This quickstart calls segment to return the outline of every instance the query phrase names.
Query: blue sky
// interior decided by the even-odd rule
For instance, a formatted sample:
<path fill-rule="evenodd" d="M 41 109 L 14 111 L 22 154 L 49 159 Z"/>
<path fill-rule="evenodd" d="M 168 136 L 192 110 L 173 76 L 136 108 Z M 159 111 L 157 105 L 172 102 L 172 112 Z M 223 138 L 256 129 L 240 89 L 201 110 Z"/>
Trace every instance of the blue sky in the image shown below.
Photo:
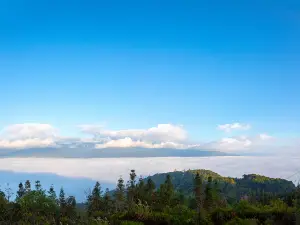
<path fill-rule="evenodd" d="M 43 123 L 50 124 L 59 129 L 61 134 L 67 136 L 78 135 L 78 130 L 74 127 L 80 124 L 104 124 L 113 130 L 126 129 L 146 129 L 163 123 L 183 125 L 193 141 L 210 141 L 224 137 L 224 133 L 217 130 L 217 125 L 237 122 L 251 125 L 252 129 L 247 131 L 247 135 L 255 135 L 263 133 L 278 137 L 298 137 L 300 130 L 300 120 L 299 116 L 300 102 L 299 96 L 300 68 L 300 5 L 298 1 L 121 1 L 37 1 L 5 0 L 0 2 L 0 127 L 23 123 Z"/>

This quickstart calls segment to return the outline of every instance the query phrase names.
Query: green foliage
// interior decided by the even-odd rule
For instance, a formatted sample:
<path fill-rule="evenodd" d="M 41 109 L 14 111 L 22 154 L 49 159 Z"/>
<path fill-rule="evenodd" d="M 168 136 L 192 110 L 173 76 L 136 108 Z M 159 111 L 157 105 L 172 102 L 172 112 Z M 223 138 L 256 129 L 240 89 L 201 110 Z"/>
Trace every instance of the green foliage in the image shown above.
<path fill-rule="evenodd" d="M 66 205 L 65 193 L 63 188 L 60 189 L 59 200 L 59 204 L 61 208 L 64 208 Z"/>
<path fill-rule="evenodd" d="M 116 211 L 121 211 L 125 209 L 125 188 L 124 181 L 121 176 L 118 181 L 117 187 L 114 193 L 115 201 L 115 207 Z"/>
<path fill-rule="evenodd" d="M 160 186 L 159 191 L 158 189 L 160 207 L 170 206 L 171 204 L 172 198 L 174 195 L 174 188 L 171 180 L 171 176 L 167 174 L 165 182 L 162 184 Z"/>
<path fill-rule="evenodd" d="M 54 189 L 54 187 L 52 184 L 51 187 L 49 189 L 48 193 L 48 197 L 55 201 L 56 201 L 57 197 L 56 193 Z"/>
<path fill-rule="evenodd" d="M 296 224 L 300 222 L 300 188 L 295 186 L 288 181 L 260 176 L 255 174 L 245 175 L 242 179 L 226 178 L 207 170 L 192 170 L 155 175 L 146 179 L 141 178 L 137 180 L 136 170 L 131 170 L 126 188 L 122 177 L 118 181 L 116 189 L 112 194 L 108 189 L 103 195 L 98 181 L 87 198 L 86 204 L 77 204 L 75 197 L 66 195 L 62 187 L 57 200 L 53 184 L 46 193 L 39 181 L 35 181 L 35 187 L 32 191 L 30 180 L 19 184 L 16 199 L 11 201 L 11 193 L 6 189 L 5 193 L 0 191 L 0 224 L 41 225 L 149 225 L 228 225 L 235 224 L 239 225 Z"/>
<path fill-rule="evenodd" d="M 53 221 L 59 209 L 55 201 L 47 197 L 43 191 L 38 191 L 34 190 L 25 194 L 25 195 L 20 198 L 18 198 L 16 203 L 18 204 L 20 212 L 19 213 L 22 217 L 22 221 L 30 223 L 35 224 L 38 222 L 45 221 Z"/>
<path fill-rule="evenodd" d="M 87 203 L 87 210 L 90 215 L 98 211 L 104 210 L 104 201 L 102 197 L 101 184 L 97 181 L 93 189 L 91 194 L 88 196 Z"/>
<path fill-rule="evenodd" d="M 258 225 L 259 223 L 260 222 L 254 219 L 247 219 L 235 218 L 230 221 L 225 224 L 228 225 Z"/>
<path fill-rule="evenodd" d="M 143 225 L 145 224 L 141 222 L 131 221 L 122 221 L 120 225 Z"/>

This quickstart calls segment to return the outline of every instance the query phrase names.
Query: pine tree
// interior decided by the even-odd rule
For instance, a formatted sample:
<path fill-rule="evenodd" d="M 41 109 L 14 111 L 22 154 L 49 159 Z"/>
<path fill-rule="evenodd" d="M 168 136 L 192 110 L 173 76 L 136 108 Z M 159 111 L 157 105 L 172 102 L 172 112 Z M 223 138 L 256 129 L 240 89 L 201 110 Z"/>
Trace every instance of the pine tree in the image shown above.
<path fill-rule="evenodd" d="M 197 173 L 194 179 L 194 192 L 197 206 L 197 210 L 198 218 L 197 223 L 198 225 L 201 224 L 201 219 L 202 217 L 201 212 L 202 214 L 203 200 L 203 189 L 202 185 L 203 185 L 202 179 L 199 173 Z"/>
<path fill-rule="evenodd" d="M 23 197 L 25 193 L 25 190 L 22 182 L 20 182 L 18 188 L 19 186 L 19 190 L 17 192 L 17 197 L 18 199 Z"/>
<path fill-rule="evenodd" d="M 53 199 L 51 200 L 56 200 L 57 198 L 57 196 L 53 185 L 51 185 L 49 189 L 48 194 L 49 198 Z"/>
<path fill-rule="evenodd" d="M 25 183 L 25 192 L 27 193 L 31 191 L 31 184 L 29 180 L 28 179 Z"/>
<path fill-rule="evenodd" d="M 111 208 L 111 205 L 112 201 L 109 193 L 109 189 L 107 188 L 106 187 L 105 193 L 103 197 L 103 205 L 105 206 L 104 209 L 106 212 L 109 212 Z"/>
<path fill-rule="evenodd" d="M 63 188 L 60 189 L 59 200 L 59 204 L 61 208 L 65 208 L 66 204 L 66 202 L 65 193 Z"/>
<path fill-rule="evenodd" d="M 136 198 L 136 175 L 135 170 L 131 170 L 130 174 L 130 178 L 128 182 L 127 189 L 128 204 L 131 205 L 135 202 Z"/>
<path fill-rule="evenodd" d="M 205 196 L 204 203 L 204 207 L 209 213 L 212 210 L 214 201 L 213 196 L 212 179 L 212 177 L 208 177 L 208 182 L 205 189 Z"/>
<path fill-rule="evenodd" d="M 42 189 L 41 188 L 41 184 L 39 180 L 38 179 L 35 183 L 35 187 L 36 191 L 41 191 Z"/>
<path fill-rule="evenodd" d="M 174 187 L 172 183 L 171 176 L 168 174 L 165 181 L 160 187 L 159 193 L 160 197 L 160 201 L 161 201 L 160 207 L 169 206 L 171 205 L 171 202 L 174 196 Z"/>
<path fill-rule="evenodd" d="M 124 209 L 125 193 L 125 188 L 124 181 L 121 176 L 118 181 L 118 182 L 115 193 L 114 192 L 116 204 L 116 209 L 117 211 L 122 210 Z"/>
<path fill-rule="evenodd" d="M 295 191 L 295 208 L 298 210 L 300 210 L 300 185 L 298 184 Z"/>
<path fill-rule="evenodd" d="M 148 204 L 152 205 L 154 198 L 153 200 L 154 196 L 154 192 L 156 188 L 155 184 L 151 178 L 150 177 L 147 181 L 146 188 L 145 186 L 146 195 L 145 193 L 146 197 L 146 200 Z"/>
<path fill-rule="evenodd" d="M 70 196 L 66 199 L 66 203 L 64 213 L 66 214 L 63 214 L 72 220 L 76 219 L 77 214 L 76 209 L 76 200 L 74 196 Z"/>
<path fill-rule="evenodd" d="M 213 204 L 214 202 L 213 206 L 215 207 L 220 206 L 225 207 L 227 206 L 227 202 L 225 198 L 222 196 L 220 188 L 218 181 L 216 181 L 214 182 L 213 191 Z"/>
<path fill-rule="evenodd" d="M 101 190 L 101 186 L 99 182 L 97 181 L 94 187 L 90 196 L 88 196 L 88 211 L 90 215 L 94 212 L 96 212 L 102 210 L 103 210 L 102 203 L 102 199 L 101 194 L 102 194 Z"/>
<path fill-rule="evenodd" d="M 152 193 L 155 189 L 156 188 L 155 184 L 151 178 L 150 177 L 147 181 L 147 183 L 146 188 L 147 192 Z"/>
<path fill-rule="evenodd" d="M 136 192 L 137 192 L 136 194 L 136 198 L 141 201 L 143 202 L 147 201 L 146 198 L 146 186 L 144 181 L 142 177 L 141 178 L 140 176 L 139 181 L 137 185 Z"/>

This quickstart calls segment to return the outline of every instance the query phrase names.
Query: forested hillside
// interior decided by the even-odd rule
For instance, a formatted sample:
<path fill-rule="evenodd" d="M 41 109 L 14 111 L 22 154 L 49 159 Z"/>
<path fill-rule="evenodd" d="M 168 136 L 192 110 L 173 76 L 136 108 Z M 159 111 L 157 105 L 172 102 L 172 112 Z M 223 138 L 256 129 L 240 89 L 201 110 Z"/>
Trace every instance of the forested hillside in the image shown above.
<path fill-rule="evenodd" d="M 206 170 L 198 170 L 178 171 L 155 175 L 144 179 L 136 174 L 135 170 L 131 170 L 127 183 L 121 177 L 117 183 L 116 189 L 112 192 L 108 190 L 103 191 L 98 181 L 92 190 L 88 192 L 84 203 L 77 204 L 74 196 L 67 196 L 63 189 L 57 195 L 53 186 L 46 191 L 40 182 L 36 181 L 34 186 L 28 181 L 19 184 L 19 188 L 16 199 L 12 199 L 12 193 L 10 189 L 0 190 L 0 224 L 43 225 L 78 225 L 88 224 L 95 225 L 194 225 L 252 224 L 298 224 L 300 216 L 300 187 L 295 187 L 292 182 L 281 179 L 275 179 L 253 174 L 245 175 L 241 178 L 235 178 L 223 177 L 216 173 Z"/>
<path fill-rule="evenodd" d="M 232 203 L 237 201 L 243 198 L 249 198 L 255 196 L 263 196 L 265 198 L 269 196 L 282 195 L 292 192 L 295 188 L 293 182 L 282 179 L 276 179 L 254 174 L 245 175 L 241 178 L 222 177 L 222 176 L 214 172 L 207 170 L 189 170 L 185 171 L 177 171 L 166 173 L 156 174 L 150 177 L 158 188 L 164 182 L 168 174 L 170 176 L 173 184 L 176 191 L 180 192 L 187 196 L 193 196 L 194 178 L 197 173 L 199 173 L 203 180 L 203 183 L 207 184 L 207 182 L 210 177 L 213 179 L 214 183 L 220 191 L 227 201 Z"/>

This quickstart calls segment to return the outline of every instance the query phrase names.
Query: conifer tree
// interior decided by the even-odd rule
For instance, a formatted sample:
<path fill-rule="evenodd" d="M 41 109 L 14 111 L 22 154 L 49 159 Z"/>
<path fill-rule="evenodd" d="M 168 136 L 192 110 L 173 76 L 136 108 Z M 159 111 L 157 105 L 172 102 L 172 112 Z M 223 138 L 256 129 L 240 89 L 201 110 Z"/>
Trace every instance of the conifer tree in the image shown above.
<path fill-rule="evenodd" d="M 106 212 L 109 212 L 111 208 L 111 205 L 112 201 L 109 193 L 109 189 L 107 188 L 106 188 L 103 198 L 103 205 L 105 206 L 104 209 Z"/>
<path fill-rule="evenodd" d="M 160 186 L 159 193 L 160 197 L 161 207 L 168 206 L 172 205 L 171 204 L 172 199 L 174 195 L 174 187 L 172 183 L 171 176 L 168 174 L 164 183 Z"/>
<path fill-rule="evenodd" d="M 155 193 L 156 186 L 152 179 L 150 178 L 149 177 L 145 186 L 145 198 L 148 204 L 151 205 L 152 205 L 154 201 Z"/>
<path fill-rule="evenodd" d="M 197 213 L 198 217 L 197 222 L 198 225 L 201 224 L 201 219 L 202 217 L 201 212 L 202 214 L 203 200 L 203 184 L 202 179 L 199 173 L 197 173 L 194 179 L 194 193 L 197 206 Z"/>
<path fill-rule="evenodd" d="M 130 178 L 128 182 L 127 188 L 127 192 L 128 204 L 131 205 L 135 202 L 136 198 L 136 175 L 135 170 L 131 170 L 130 174 Z"/>
<path fill-rule="evenodd" d="M 136 198 L 141 201 L 143 202 L 147 201 L 146 198 L 146 188 L 145 183 L 142 177 L 141 178 L 140 176 L 139 181 L 137 185 L 136 192 L 137 192 L 136 194 Z"/>
<path fill-rule="evenodd" d="M 57 198 L 57 196 L 53 185 L 51 185 L 49 189 L 48 194 L 49 198 L 53 199 L 51 200 L 56 200 Z"/>
<path fill-rule="evenodd" d="M 65 215 L 66 216 L 72 220 L 76 219 L 77 214 L 76 209 L 76 200 L 74 196 L 70 196 L 66 199 L 65 212 L 64 211 Z"/>
<path fill-rule="evenodd" d="M 213 191 L 213 207 L 221 206 L 224 207 L 228 204 L 227 203 L 226 198 L 223 197 L 221 193 L 219 182 L 217 180 L 214 182 Z"/>
<path fill-rule="evenodd" d="M 25 192 L 27 193 L 31 191 L 31 184 L 29 180 L 28 179 L 25 183 Z"/>
<path fill-rule="evenodd" d="M 156 188 L 155 184 L 151 178 L 150 178 L 147 180 L 146 189 L 148 193 L 152 193 L 155 189 Z"/>
<path fill-rule="evenodd" d="M 66 204 L 66 202 L 65 193 L 63 188 L 60 189 L 59 200 L 59 204 L 61 208 L 65 208 Z"/>
<path fill-rule="evenodd" d="M 116 189 L 114 193 L 116 204 L 116 210 L 118 211 L 123 209 L 124 208 L 125 194 L 125 188 L 124 181 L 121 176 L 118 181 L 118 183 Z"/>
<path fill-rule="evenodd" d="M 294 204 L 296 209 L 299 210 L 300 210 L 300 185 L 298 184 L 295 191 L 295 204 Z"/>
<path fill-rule="evenodd" d="M 208 181 L 205 189 L 205 194 L 204 205 L 205 209 L 209 212 L 212 210 L 213 206 L 213 200 L 214 202 L 213 196 L 212 179 L 212 177 L 208 177 Z"/>
<path fill-rule="evenodd" d="M 42 189 L 41 188 L 41 184 L 39 180 L 38 179 L 35 183 L 35 187 L 36 191 L 41 191 Z"/>
<path fill-rule="evenodd" d="M 17 198 L 22 198 L 23 197 L 25 193 L 25 189 L 22 182 L 20 182 L 18 188 L 19 186 L 19 190 L 17 192 Z"/>
<path fill-rule="evenodd" d="M 99 211 L 103 209 L 102 204 L 102 199 L 101 194 L 102 196 L 101 186 L 99 182 L 97 181 L 93 189 L 91 194 L 88 198 L 88 208 L 89 214 L 93 214 L 91 213 Z"/>

